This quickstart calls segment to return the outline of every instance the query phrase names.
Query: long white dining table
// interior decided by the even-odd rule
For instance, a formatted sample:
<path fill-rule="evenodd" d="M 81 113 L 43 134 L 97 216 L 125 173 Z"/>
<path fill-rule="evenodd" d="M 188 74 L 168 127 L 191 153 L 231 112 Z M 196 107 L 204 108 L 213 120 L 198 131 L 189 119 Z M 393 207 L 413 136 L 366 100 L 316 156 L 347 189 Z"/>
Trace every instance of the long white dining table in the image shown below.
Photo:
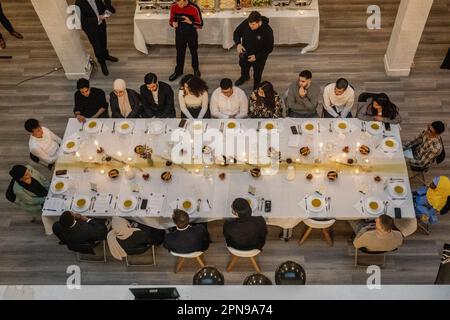
<path fill-rule="evenodd" d="M 173 226 L 171 218 L 174 209 L 182 206 L 183 201 L 190 200 L 194 210 L 190 210 L 191 219 L 199 221 L 210 221 L 231 217 L 231 202 L 238 197 L 246 197 L 255 202 L 253 214 L 264 216 L 270 224 L 286 228 L 291 228 L 306 218 L 347 220 L 372 219 L 383 212 L 395 218 L 394 208 L 401 208 L 402 219 L 415 219 L 411 190 L 401 144 L 400 129 L 399 125 L 392 125 L 389 131 L 379 122 L 380 130 L 370 130 L 371 123 L 353 119 L 285 119 L 250 119 L 232 120 L 239 132 L 263 129 L 269 122 L 277 131 L 279 138 L 279 168 L 251 165 L 246 157 L 259 146 L 250 145 L 246 154 L 235 155 L 236 163 L 219 163 L 204 165 L 166 163 L 171 157 L 174 144 L 170 142 L 170 136 L 176 131 L 192 132 L 199 121 L 188 120 L 184 129 L 179 129 L 180 119 L 95 119 L 97 130 L 88 129 L 88 122 L 83 124 L 74 119 L 69 119 L 58 158 L 49 194 L 44 205 L 42 217 L 47 234 L 52 234 L 52 225 L 64 210 L 74 210 L 91 217 L 108 218 L 114 216 L 123 216 L 157 228 L 167 228 Z M 229 120 L 205 119 L 200 122 L 202 132 L 227 128 Z M 135 151 L 136 145 L 151 148 L 152 162 L 141 158 Z M 312 210 L 308 197 L 318 197 L 327 203 L 321 210 Z M 83 195 L 90 205 L 83 210 L 75 210 L 74 198 Z M 378 201 L 384 209 L 374 214 L 364 205 L 371 199 Z M 124 210 L 119 202 L 128 196 L 134 197 L 133 210 Z M 404 196 L 392 196 L 392 186 L 399 184 L 405 188 Z M 67 186 L 62 193 L 55 190 L 56 181 L 63 181 Z M 252 177 L 250 170 L 260 166 L 262 173 L 261 177 Z M 170 172 L 173 178 L 167 182 L 161 179 L 162 172 Z M 335 171 L 339 176 L 332 182 L 327 176 L 328 171 Z M 386 139 L 394 140 L 394 148 L 383 148 Z M 111 169 L 118 169 L 119 177 L 111 178 L 108 174 Z M 262 199 L 271 201 L 271 210 L 267 213 Z M 360 146 L 368 146 L 370 154 L 363 155 L 360 151 Z M 301 155 L 299 149 L 308 147 L 309 155 Z M 149 207 L 141 209 L 142 199 L 147 199 Z M 121 130 L 124 120 L 131 126 L 127 130 Z M 307 130 L 308 124 L 312 124 L 312 130 Z M 340 125 L 346 122 L 345 131 Z M 68 148 L 69 141 L 76 142 Z M 292 127 L 299 133 L 294 135 Z M 201 145 L 209 145 L 204 140 Z"/>

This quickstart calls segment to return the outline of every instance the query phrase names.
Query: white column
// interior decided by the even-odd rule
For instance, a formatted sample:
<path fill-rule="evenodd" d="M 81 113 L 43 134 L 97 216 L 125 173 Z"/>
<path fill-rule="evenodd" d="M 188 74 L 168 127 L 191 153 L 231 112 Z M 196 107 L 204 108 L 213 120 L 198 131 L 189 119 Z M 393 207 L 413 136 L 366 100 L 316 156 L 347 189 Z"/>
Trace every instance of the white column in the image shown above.
<path fill-rule="evenodd" d="M 401 0 L 394 27 L 391 36 L 387 51 L 384 58 L 385 69 L 388 76 L 409 76 L 416 52 L 434 0 Z"/>
<path fill-rule="evenodd" d="M 69 8 L 66 0 L 31 0 L 35 10 L 60 61 L 66 76 L 70 80 L 77 79 L 82 77 L 89 78 L 91 71 L 90 57 L 83 45 L 80 37 L 79 30 L 68 28 L 74 20 L 74 11 Z"/>

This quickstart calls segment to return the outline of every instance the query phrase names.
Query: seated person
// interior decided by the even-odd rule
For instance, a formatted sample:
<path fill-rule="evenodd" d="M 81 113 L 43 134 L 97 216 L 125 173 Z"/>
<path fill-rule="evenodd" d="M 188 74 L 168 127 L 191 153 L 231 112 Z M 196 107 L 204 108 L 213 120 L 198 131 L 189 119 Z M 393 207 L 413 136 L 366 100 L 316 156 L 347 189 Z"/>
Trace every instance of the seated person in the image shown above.
<path fill-rule="evenodd" d="M 371 221 L 362 220 L 358 221 L 348 221 L 356 236 L 353 243 L 356 249 L 364 248 L 369 251 L 376 252 L 385 252 L 394 250 L 402 245 L 403 239 L 401 232 L 393 230 L 394 220 L 390 216 L 383 214 L 375 219 L 375 223 Z"/>
<path fill-rule="evenodd" d="M 45 127 L 41 126 L 38 120 L 34 119 L 28 119 L 25 123 L 24 128 L 30 133 L 29 148 L 31 153 L 38 158 L 47 165 L 53 164 L 57 161 L 59 147 L 62 142 L 61 138 L 55 135 L 52 131 Z"/>
<path fill-rule="evenodd" d="M 354 90 L 349 84 L 347 80 L 343 78 L 339 78 L 335 83 L 328 84 L 324 89 L 323 97 L 324 101 L 324 118 L 352 118 L 351 111 L 354 104 L 355 96 Z"/>
<path fill-rule="evenodd" d="M 135 91 L 126 87 L 126 83 L 123 79 L 118 79 L 114 81 L 113 87 L 114 89 L 110 94 L 110 101 L 112 116 L 112 118 L 139 118 L 141 112 L 140 99 L 139 94 Z"/>
<path fill-rule="evenodd" d="M 396 105 L 392 103 L 387 95 L 383 93 L 376 94 L 372 93 L 362 93 L 359 97 L 358 101 L 357 114 L 357 118 L 364 121 L 378 121 L 388 123 L 397 124 L 401 122 L 401 117 L 400 117 L 398 109 Z"/>
<path fill-rule="evenodd" d="M 70 249 L 88 243 L 92 245 L 99 241 L 106 240 L 107 234 L 108 233 L 107 228 L 103 220 L 101 220 L 85 217 L 78 213 L 74 213 L 70 211 L 66 211 L 61 214 L 58 222 L 54 223 L 52 228 L 54 233 L 62 243 L 67 245 Z"/>
<path fill-rule="evenodd" d="M 234 87 L 231 79 L 225 78 L 220 81 L 220 87 L 215 90 L 212 95 L 210 104 L 211 112 L 211 116 L 214 118 L 224 119 L 233 118 L 235 119 L 246 118 L 248 113 L 248 99 L 244 91 L 238 87 Z"/>
<path fill-rule="evenodd" d="M 108 109 L 108 103 L 107 103 L 104 91 L 98 88 L 90 87 L 90 82 L 86 79 L 82 78 L 77 81 L 77 90 L 75 94 L 75 101 L 74 114 L 79 122 L 85 122 L 87 118 L 107 118 L 109 117 L 107 109 Z"/>
<path fill-rule="evenodd" d="M 281 100 L 278 94 L 274 89 L 272 84 L 270 82 L 264 81 L 259 84 L 257 89 L 253 91 L 250 97 L 249 116 L 251 118 L 281 118 L 283 115 L 283 109 L 282 105 Z"/>
<path fill-rule="evenodd" d="M 291 84 L 288 90 L 288 95 L 286 99 L 287 116 L 294 118 L 318 118 L 317 109 L 321 87 L 312 81 L 312 73 L 308 70 L 304 70 L 299 74 L 299 78 Z"/>
<path fill-rule="evenodd" d="M 190 253 L 198 251 L 206 251 L 209 247 L 209 234 L 205 227 L 202 224 L 190 225 L 189 220 L 189 216 L 184 210 L 175 209 L 172 218 L 176 226 L 176 230 L 165 235 L 164 247 L 170 251 L 177 253 Z"/>
<path fill-rule="evenodd" d="M 427 223 L 434 224 L 438 222 L 437 216 L 447 203 L 448 198 L 450 195 L 450 181 L 448 177 L 444 176 L 435 177 L 432 182 L 429 186 L 422 186 L 417 192 L 417 194 L 414 194 L 414 205 L 416 217 Z"/>
<path fill-rule="evenodd" d="M 266 240 L 267 230 L 266 222 L 262 216 L 252 216 L 252 210 L 247 200 L 242 198 L 236 198 L 232 204 L 232 213 L 236 218 L 226 220 L 223 226 L 223 232 L 227 246 L 231 247 L 238 250 L 251 250 L 255 249 L 262 250 Z"/>
<path fill-rule="evenodd" d="M 423 131 L 420 135 L 411 141 L 404 144 L 403 148 L 406 160 L 410 167 L 417 170 L 425 170 L 430 166 L 443 151 L 443 144 L 440 136 L 445 130 L 445 125 L 440 121 L 436 121 L 430 124 L 429 123 L 427 130 Z"/>
<path fill-rule="evenodd" d="M 141 100 L 142 106 L 142 118 L 175 118 L 176 114 L 174 104 L 174 93 L 170 85 L 164 82 L 158 80 L 156 75 L 152 73 L 148 73 L 143 80 L 145 84 L 140 87 Z"/>
<path fill-rule="evenodd" d="M 178 97 L 181 111 L 181 118 L 197 119 L 210 118 L 210 114 L 208 108 L 208 88 L 206 84 L 203 80 L 196 76 L 192 75 L 187 75 L 182 78 L 180 84 L 180 88 Z"/>
<path fill-rule="evenodd" d="M 12 193 L 15 197 L 15 202 L 24 210 L 30 213 L 38 214 L 42 214 L 42 208 L 46 198 L 50 184 L 50 181 L 35 169 L 31 166 L 15 165 L 10 171 L 9 173 L 12 178 L 13 184 Z"/>
<path fill-rule="evenodd" d="M 108 246 L 113 257 L 119 260 L 121 260 L 127 256 L 128 250 L 142 247 L 148 245 L 160 245 L 164 239 L 165 231 L 146 226 L 140 225 L 135 222 L 131 222 L 123 218 L 116 216 L 112 218 L 111 225 L 112 227 L 107 236 Z"/>

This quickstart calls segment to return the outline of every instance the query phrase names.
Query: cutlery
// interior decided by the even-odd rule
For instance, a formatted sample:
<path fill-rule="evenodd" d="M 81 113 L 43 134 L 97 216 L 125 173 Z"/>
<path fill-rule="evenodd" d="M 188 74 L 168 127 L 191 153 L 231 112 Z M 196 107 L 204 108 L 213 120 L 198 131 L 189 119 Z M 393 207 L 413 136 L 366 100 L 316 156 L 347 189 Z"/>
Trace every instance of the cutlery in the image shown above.
<path fill-rule="evenodd" d="M 104 124 L 102 121 L 102 124 L 100 132 L 101 134 L 103 129 Z"/>
<path fill-rule="evenodd" d="M 364 191 L 360 190 L 359 191 L 360 193 L 364 195 L 366 195 L 366 193 Z"/>
<path fill-rule="evenodd" d="M 44 211 L 48 211 L 57 212 L 57 210 L 53 209 L 43 209 Z"/>
<path fill-rule="evenodd" d="M 322 132 L 320 130 L 320 122 L 318 122 L 318 133 Z"/>
<path fill-rule="evenodd" d="M 222 133 L 223 133 L 224 128 L 224 124 L 225 123 L 221 122 L 219 131 Z"/>
<path fill-rule="evenodd" d="M 179 208 L 179 198 L 177 198 L 176 210 L 177 209 Z"/>
<path fill-rule="evenodd" d="M 304 199 L 305 203 L 305 207 L 306 211 L 308 211 L 307 202 L 307 198 L 305 197 Z"/>
<path fill-rule="evenodd" d="M 80 131 L 80 132 L 84 130 L 84 128 L 85 122 L 83 122 L 79 131 Z"/>
<path fill-rule="evenodd" d="M 208 199 L 206 200 L 208 205 L 210 209 L 212 208 Z"/>
<path fill-rule="evenodd" d="M 263 198 L 261 198 L 261 207 L 260 211 L 263 212 L 264 208 L 265 199 Z"/>
<path fill-rule="evenodd" d="M 302 134 L 301 126 L 300 125 L 296 126 L 298 127 L 298 131 L 301 136 Z"/>
<path fill-rule="evenodd" d="M 384 203 L 384 214 L 387 214 L 387 209 L 389 205 L 389 202 L 387 201 L 382 202 Z"/>
<path fill-rule="evenodd" d="M 329 125 L 329 131 L 331 134 L 332 130 L 332 122 L 330 122 Z"/>
<path fill-rule="evenodd" d="M 363 202 L 361 199 L 360 202 L 363 215 L 364 213 L 365 215 L 365 211 L 364 207 Z"/>
<path fill-rule="evenodd" d="M 199 198 L 197 201 L 197 208 L 196 209 L 198 213 L 200 210 L 200 205 L 202 200 Z"/>
<path fill-rule="evenodd" d="M 165 124 L 165 134 L 167 134 L 167 124 Z"/>
<path fill-rule="evenodd" d="M 114 135 L 115 131 L 115 126 L 116 124 L 114 120 L 112 132 Z"/>
<path fill-rule="evenodd" d="M 208 123 L 206 123 L 204 131 L 205 134 L 206 132 L 208 127 Z"/>
<path fill-rule="evenodd" d="M 361 130 L 362 132 L 366 132 L 366 122 L 364 121 L 363 120 Z"/>
<path fill-rule="evenodd" d="M 261 123 L 259 120 L 257 126 L 257 131 L 260 131 Z"/>
<path fill-rule="evenodd" d="M 406 198 L 391 198 L 391 200 L 406 200 Z"/>
<path fill-rule="evenodd" d="M 323 194 L 318 191 L 316 191 L 317 194 L 321 196 L 323 196 Z"/>

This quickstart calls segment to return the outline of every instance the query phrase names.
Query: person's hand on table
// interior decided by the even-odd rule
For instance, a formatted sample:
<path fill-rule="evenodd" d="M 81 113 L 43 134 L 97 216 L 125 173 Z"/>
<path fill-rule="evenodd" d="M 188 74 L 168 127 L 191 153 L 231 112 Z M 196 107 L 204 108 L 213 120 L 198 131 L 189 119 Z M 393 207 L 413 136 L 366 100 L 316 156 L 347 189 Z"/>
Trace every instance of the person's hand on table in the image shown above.
<path fill-rule="evenodd" d="M 81 115 L 77 115 L 76 117 L 78 121 L 82 123 L 86 122 L 86 118 L 85 117 Z"/>
<path fill-rule="evenodd" d="M 194 23 L 186 16 L 182 16 L 184 24 L 185 23 L 190 24 Z"/>
<path fill-rule="evenodd" d="M 172 22 L 172 25 L 175 29 L 178 28 L 179 24 L 178 26 L 178 22 L 174 22 L 176 21 Z"/>
<path fill-rule="evenodd" d="M 81 220 L 83 216 L 79 213 L 73 213 L 74 219 L 77 220 Z"/>
<path fill-rule="evenodd" d="M 250 55 L 249 57 L 248 55 L 248 60 L 249 62 L 253 62 L 256 61 L 256 56 L 254 55 Z"/>

